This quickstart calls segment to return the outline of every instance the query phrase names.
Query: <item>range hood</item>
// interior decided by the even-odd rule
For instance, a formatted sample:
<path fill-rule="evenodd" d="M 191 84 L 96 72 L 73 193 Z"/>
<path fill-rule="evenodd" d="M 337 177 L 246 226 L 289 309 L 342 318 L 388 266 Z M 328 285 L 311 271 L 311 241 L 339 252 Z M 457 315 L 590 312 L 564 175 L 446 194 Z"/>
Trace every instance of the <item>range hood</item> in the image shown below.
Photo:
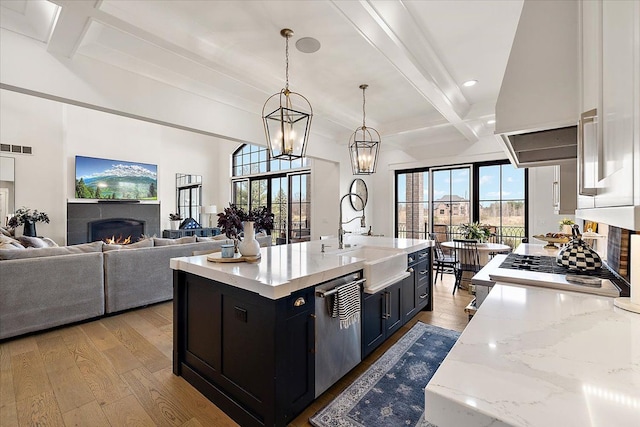
<path fill-rule="evenodd" d="M 578 21 L 579 15 L 578 4 L 575 0 L 549 1 L 525 0 L 516 32 L 496 105 L 496 136 L 503 144 L 511 162 L 517 167 L 557 164 L 562 161 L 576 158 L 578 110 L 579 98 L 578 93 Z"/>
<path fill-rule="evenodd" d="M 508 135 L 498 135 L 505 146 L 505 150 L 511 163 L 517 167 L 527 167 L 559 164 L 560 162 L 577 158 L 577 126 L 571 126 L 562 128 L 546 130 L 542 131 Z"/>

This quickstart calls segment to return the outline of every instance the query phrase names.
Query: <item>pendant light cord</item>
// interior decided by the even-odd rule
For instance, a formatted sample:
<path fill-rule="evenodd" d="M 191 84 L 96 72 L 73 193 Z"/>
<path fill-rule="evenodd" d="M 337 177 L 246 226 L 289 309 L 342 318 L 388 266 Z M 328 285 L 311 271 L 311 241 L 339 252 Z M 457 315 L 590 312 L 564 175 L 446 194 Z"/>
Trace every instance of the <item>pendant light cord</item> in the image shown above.
<path fill-rule="evenodd" d="M 289 39 L 289 35 L 285 35 L 286 43 L 286 50 L 285 48 L 286 56 L 286 82 L 285 89 L 288 93 L 289 87 Z"/>
<path fill-rule="evenodd" d="M 365 98 L 365 93 L 366 87 L 364 87 L 362 88 L 363 94 L 363 129 L 367 128 L 366 127 L 365 121 L 366 117 L 365 106 L 366 101 Z"/>

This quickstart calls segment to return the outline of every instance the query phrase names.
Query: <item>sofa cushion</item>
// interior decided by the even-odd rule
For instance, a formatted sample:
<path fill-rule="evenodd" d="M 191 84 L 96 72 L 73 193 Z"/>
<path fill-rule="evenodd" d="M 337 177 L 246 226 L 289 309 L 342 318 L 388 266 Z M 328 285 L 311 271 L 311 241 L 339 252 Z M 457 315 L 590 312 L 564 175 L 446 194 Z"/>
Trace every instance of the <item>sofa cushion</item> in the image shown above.
<path fill-rule="evenodd" d="M 196 236 L 188 236 L 176 239 L 162 238 L 154 238 L 154 246 L 167 246 L 172 245 L 192 243 L 196 243 Z"/>
<path fill-rule="evenodd" d="M 59 255 L 77 254 L 97 252 L 102 252 L 103 241 L 89 243 L 69 246 L 40 248 L 29 248 L 25 250 L 20 250 L 4 249 L 0 250 L 0 260 L 6 260 L 43 257 Z"/>
<path fill-rule="evenodd" d="M 39 248 L 56 247 L 60 246 L 50 238 L 45 238 L 26 236 L 21 236 L 16 239 L 26 248 Z"/>
<path fill-rule="evenodd" d="M 154 243 L 153 239 L 144 239 L 137 242 L 125 245 L 113 244 L 104 244 L 103 249 L 102 247 L 103 252 L 114 250 L 127 249 L 146 248 L 153 247 Z"/>

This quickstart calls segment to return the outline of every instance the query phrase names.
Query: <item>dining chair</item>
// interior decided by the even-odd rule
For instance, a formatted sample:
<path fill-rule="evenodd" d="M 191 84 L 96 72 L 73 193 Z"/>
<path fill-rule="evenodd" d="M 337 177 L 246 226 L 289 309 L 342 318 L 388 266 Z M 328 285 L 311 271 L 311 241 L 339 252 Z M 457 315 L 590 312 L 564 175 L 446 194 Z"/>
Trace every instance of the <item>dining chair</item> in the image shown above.
<path fill-rule="evenodd" d="M 456 277 L 452 293 L 455 294 L 456 289 L 460 287 L 460 283 L 464 272 L 468 272 L 477 273 L 481 268 L 477 246 L 477 240 L 467 239 L 453 239 L 454 247 L 455 273 Z"/>
<path fill-rule="evenodd" d="M 452 255 L 445 254 L 436 233 L 429 233 L 430 239 L 435 242 L 434 251 L 434 265 L 436 268 L 436 272 L 434 276 L 434 286 L 437 280 L 438 274 L 439 272 L 441 281 L 445 272 L 445 268 L 447 269 L 447 273 L 451 272 L 451 273 L 455 274 L 455 267 L 456 261 Z"/>

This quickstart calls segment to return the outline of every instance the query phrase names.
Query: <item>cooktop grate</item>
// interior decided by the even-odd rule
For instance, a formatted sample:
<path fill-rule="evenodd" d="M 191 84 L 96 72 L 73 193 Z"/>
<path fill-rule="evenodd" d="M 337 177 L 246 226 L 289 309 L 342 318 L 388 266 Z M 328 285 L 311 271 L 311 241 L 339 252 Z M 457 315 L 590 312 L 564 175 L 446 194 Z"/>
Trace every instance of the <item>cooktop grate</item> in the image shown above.
<path fill-rule="evenodd" d="M 629 284 L 622 278 L 612 271 L 603 262 L 603 267 L 597 269 L 593 271 L 579 272 L 572 271 L 565 267 L 557 264 L 555 257 L 547 256 L 523 255 L 512 253 L 507 256 L 499 268 L 544 273 L 593 277 L 610 280 L 620 291 L 622 296 L 628 296 L 629 292 Z"/>

